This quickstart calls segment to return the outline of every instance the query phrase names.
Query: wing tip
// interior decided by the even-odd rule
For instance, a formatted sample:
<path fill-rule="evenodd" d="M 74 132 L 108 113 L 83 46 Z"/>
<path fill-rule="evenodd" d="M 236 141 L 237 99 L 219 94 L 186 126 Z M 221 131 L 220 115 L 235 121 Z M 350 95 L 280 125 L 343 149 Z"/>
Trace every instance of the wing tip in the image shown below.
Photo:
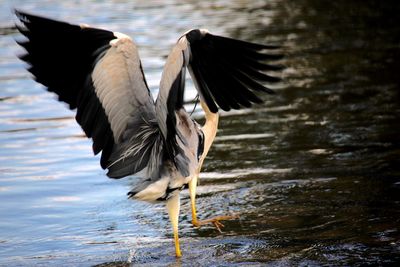
<path fill-rule="evenodd" d="M 23 16 L 24 12 L 19 9 L 15 8 L 13 8 L 12 12 L 13 10 L 13 12 L 18 18 Z"/>
<path fill-rule="evenodd" d="M 265 91 L 264 92 L 271 95 L 276 95 L 277 94 L 276 91 L 273 90 L 267 87 L 265 87 Z"/>
<path fill-rule="evenodd" d="M 15 8 L 14 7 L 13 12 L 22 23 L 24 23 L 24 24 L 29 22 L 30 21 L 30 17 L 35 17 L 35 16 L 27 12 L 20 10 L 22 9 Z"/>

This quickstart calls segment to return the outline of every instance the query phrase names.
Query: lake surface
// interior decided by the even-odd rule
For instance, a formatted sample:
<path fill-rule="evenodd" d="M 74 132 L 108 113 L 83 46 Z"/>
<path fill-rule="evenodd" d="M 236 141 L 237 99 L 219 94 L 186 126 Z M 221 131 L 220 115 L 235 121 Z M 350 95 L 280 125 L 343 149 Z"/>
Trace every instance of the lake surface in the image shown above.
<path fill-rule="evenodd" d="M 396 1 L 320 1 L 307 0 L 291 1 L 216 1 L 212 4 L 202 1 L 66 1 L 62 4 L 54 1 L 0 1 L 0 266 L 126 266 L 132 265 L 157 266 L 355 266 L 400 264 L 400 258 L 400 30 L 399 23 L 400 3 Z M 249 109 L 222 114 L 218 136 L 204 165 L 198 192 L 197 206 L 200 218 L 235 213 L 241 214 L 239 219 L 226 222 L 222 235 L 211 226 L 198 229 L 192 228 L 188 192 L 183 190 L 180 223 L 180 231 L 183 259 L 176 260 L 168 217 L 163 204 L 152 205 L 127 199 L 126 194 L 130 188 L 130 179 L 110 180 L 99 166 L 99 157 L 92 157 L 91 144 L 75 121 L 73 112 L 33 81 L 16 55 L 22 53 L 13 40 L 20 37 L 14 27 L 15 19 L 11 12 L 12 7 L 76 23 L 86 23 L 131 35 L 138 44 L 147 78 L 152 91 L 156 95 L 163 64 L 173 44 L 182 33 L 191 28 L 208 28 L 211 32 L 254 42 L 281 44 L 286 55 L 283 62 L 287 67 L 283 73 L 284 83 L 278 87 L 274 96 L 262 96 L 266 103 Z M 193 85 L 188 83 L 187 101 L 195 97 Z M 202 122 L 201 111 L 197 108 L 194 114 Z"/>

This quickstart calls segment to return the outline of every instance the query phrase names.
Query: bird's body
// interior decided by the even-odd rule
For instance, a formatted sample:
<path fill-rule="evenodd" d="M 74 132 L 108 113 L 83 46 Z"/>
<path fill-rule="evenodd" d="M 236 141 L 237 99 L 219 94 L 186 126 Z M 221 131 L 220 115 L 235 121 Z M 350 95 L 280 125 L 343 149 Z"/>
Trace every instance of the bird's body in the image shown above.
<path fill-rule="evenodd" d="M 108 169 L 107 175 L 112 178 L 120 178 L 130 175 L 135 175 L 136 186 L 127 194 L 132 198 L 147 201 L 167 201 L 167 207 L 173 227 L 177 256 L 181 256 L 178 236 L 179 192 L 188 185 L 192 204 L 192 223 L 198 227 L 203 223 L 197 220 L 195 205 L 195 196 L 198 176 L 202 165 L 215 137 L 218 126 L 218 108 L 226 110 L 250 106 L 261 101 L 252 91 L 273 92 L 257 81 L 277 82 L 277 78 L 264 74 L 261 70 L 279 70 L 281 66 L 265 64 L 260 61 L 280 59 L 279 55 L 261 53 L 260 51 L 278 47 L 260 45 L 213 35 L 206 30 L 191 30 L 180 37 L 168 57 L 161 78 L 158 97 L 154 102 L 147 85 L 136 45 L 131 38 L 125 35 L 91 27 L 87 25 L 74 25 L 15 11 L 24 27 L 17 26 L 28 41 L 18 42 L 28 52 L 20 58 L 30 65 L 29 71 L 34 75 L 37 81 L 59 96 L 59 100 L 67 103 L 71 109 L 77 109 L 76 119 L 88 137 L 93 139 L 93 150 L 95 154 L 102 152 L 100 164 L 104 169 Z M 188 68 L 200 97 L 200 102 L 206 117 L 205 125 L 201 126 L 185 110 L 183 101 L 186 70 Z M 205 222 L 214 222 L 218 228 L 217 219 Z"/>

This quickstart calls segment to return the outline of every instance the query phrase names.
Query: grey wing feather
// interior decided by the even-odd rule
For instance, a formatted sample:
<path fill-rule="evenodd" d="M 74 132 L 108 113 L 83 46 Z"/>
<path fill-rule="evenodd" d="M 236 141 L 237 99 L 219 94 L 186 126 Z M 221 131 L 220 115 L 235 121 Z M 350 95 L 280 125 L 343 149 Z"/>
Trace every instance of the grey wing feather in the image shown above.
<path fill-rule="evenodd" d="M 46 86 L 48 90 L 55 93 L 59 96 L 59 100 L 67 103 L 71 109 L 77 109 L 76 119 L 88 137 L 93 139 L 93 150 L 96 155 L 102 150 L 101 167 L 109 169 L 108 176 L 118 178 L 138 172 L 149 167 L 155 170 L 160 169 L 160 152 L 155 150 L 163 148 L 160 142 L 161 136 L 156 119 L 154 102 L 147 86 L 136 47 L 133 41 L 125 35 L 87 26 L 79 26 L 34 15 L 19 11 L 15 12 L 22 25 L 16 25 L 27 40 L 17 42 L 27 51 L 20 58 L 30 65 L 29 70 L 35 77 L 36 81 Z"/>
<path fill-rule="evenodd" d="M 168 57 L 161 77 L 159 93 L 156 102 L 156 110 L 158 123 L 164 139 L 165 149 L 168 156 L 182 176 L 187 177 L 193 172 L 191 165 L 192 161 L 189 154 L 186 150 L 188 146 L 187 139 L 183 133 L 184 127 L 191 127 L 190 123 L 186 123 L 187 119 L 184 112 L 180 112 L 183 108 L 183 98 L 185 86 L 185 81 L 186 67 L 189 61 L 189 55 L 187 49 L 187 42 L 181 38 L 174 47 Z"/>
<path fill-rule="evenodd" d="M 160 157 L 159 153 L 155 154 L 155 147 L 161 150 L 160 134 L 156 118 L 154 102 L 151 96 L 142 72 L 138 53 L 135 45 L 129 37 L 119 34 L 119 38 L 111 42 L 111 47 L 104 56 L 95 66 L 92 76 L 96 93 L 101 101 L 109 120 L 113 134 L 116 143 L 108 161 L 107 167 L 109 171 L 107 175 L 114 178 L 118 178 L 137 173 L 150 165 L 150 172 L 159 167 Z"/>

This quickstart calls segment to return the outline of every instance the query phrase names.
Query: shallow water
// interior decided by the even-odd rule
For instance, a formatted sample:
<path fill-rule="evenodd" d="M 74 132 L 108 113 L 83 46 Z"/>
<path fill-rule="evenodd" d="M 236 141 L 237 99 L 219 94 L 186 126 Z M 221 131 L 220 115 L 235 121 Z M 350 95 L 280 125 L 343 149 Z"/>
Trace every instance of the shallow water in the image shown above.
<path fill-rule="evenodd" d="M 400 143 L 399 139 L 400 99 L 399 94 L 400 30 L 397 18 L 400 10 L 398 1 L 334 1 L 330 3 L 310 0 L 290 1 L 217 1 L 212 4 L 198 1 L 91 1 L 72 1 L 62 4 L 43 1 L 0 1 L 0 265 L 127 266 L 131 263 L 152 266 L 180 265 L 211 266 L 250 265 L 259 266 L 380 265 L 400 263 Z M 211 227 L 192 228 L 188 193 L 183 191 L 180 224 L 181 243 L 184 257 L 176 261 L 168 217 L 163 204 L 152 205 L 127 199 L 125 194 L 129 191 L 129 179 L 115 180 L 108 179 L 91 153 L 91 141 L 86 139 L 74 120 L 74 114 L 32 80 L 16 57 L 21 51 L 14 42 L 18 35 L 13 27 L 14 19 L 10 11 L 13 7 L 76 23 L 85 23 L 123 32 L 135 38 L 139 46 L 147 79 L 155 94 L 165 57 L 180 34 L 191 28 L 207 28 L 212 32 L 255 42 L 282 44 L 287 55 L 283 62 L 287 67 L 283 75 L 286 83 L 277 88 L 276 96 L 263 96 L 265 103 L 246 110 L 223 113 L 217 139 L 205 163 L 198 192 L 198 210 L 201 218 L 225 214 L 240 213 L 240 219 L 226 222 L 222 235 Z M 196 94 L 190 82 L 187 99 L 191 100 Z M 198 109 L 194 115 L 202 120 Z"/>

